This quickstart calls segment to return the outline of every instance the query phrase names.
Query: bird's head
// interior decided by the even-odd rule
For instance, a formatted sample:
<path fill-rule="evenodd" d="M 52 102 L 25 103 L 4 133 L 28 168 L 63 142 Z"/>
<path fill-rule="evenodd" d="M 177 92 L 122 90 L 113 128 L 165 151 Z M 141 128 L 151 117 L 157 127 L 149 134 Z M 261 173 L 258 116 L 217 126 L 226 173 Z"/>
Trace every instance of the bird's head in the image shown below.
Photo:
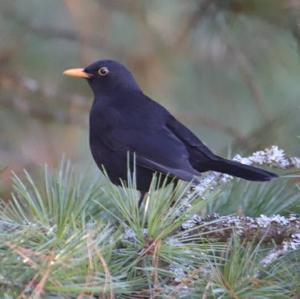
<path fill-rule="evenodd" d="M 70 69 L 64 71 L 64 75 L 82 78 L 86 78 L 93 91 L 95 95 L 100 95 L 105 93 L 117 90 L 130 89 L 140 90 L 138 85 L 130 71 L 124 66 L 122 64 L 112 60 L 100 60 L 95 62 L 84 68 L 80 68 Z"/>

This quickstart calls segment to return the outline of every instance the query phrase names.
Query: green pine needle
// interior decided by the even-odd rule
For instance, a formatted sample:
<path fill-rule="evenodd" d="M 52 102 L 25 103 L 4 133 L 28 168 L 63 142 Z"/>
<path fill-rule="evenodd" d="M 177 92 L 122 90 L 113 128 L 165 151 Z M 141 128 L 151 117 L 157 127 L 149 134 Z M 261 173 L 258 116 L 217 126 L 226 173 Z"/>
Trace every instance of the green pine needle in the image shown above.
<path fill-rule="evenodd" d="M 248 184 L 242 181 L 220 186 L 204 201 L 191 190 L 189 184 L 180 184 L 162 182 L 160 176 L 155 176 L 148 194 L 140 209 L 138 205 L 139 195 L 135 188 L 135 173 L 129 173 L 129 179 L 126 186 L 116 187 L 106 179 L 99 181 L 77 173 L 71 166 L 69 162 L 63 161 L 58 171 L 51 172 L 46 166 L 43 171 L 43 179 L 40 184 L 25 171 L 21 178 L 14 174 L 12 200 L 7 204 L 3 204 L 0 214 L 0 298 L 91 298 L 95 296 L 103 298 L 291 298 L 299 292 L 299 274 L 300 258 L 299 251 L 289 253 L 265 267 L 260 261 L 273 249 L 268 245 L 260 244 L 245 244 L 235 235 L 227 243 L 211 239 L 194 227 L 184 230 L 180 228 L 194 214 L 203 215 L 217 211 L 226 214 L 241 210 L 250 215 L 284 213 L 299 208 L 299 190 L 289 185 L 287 181 L 275 184 Z M 208 226 L 214 221 L 203 224 Z M 161 182 L 163 187 L 158 189 Z"/>

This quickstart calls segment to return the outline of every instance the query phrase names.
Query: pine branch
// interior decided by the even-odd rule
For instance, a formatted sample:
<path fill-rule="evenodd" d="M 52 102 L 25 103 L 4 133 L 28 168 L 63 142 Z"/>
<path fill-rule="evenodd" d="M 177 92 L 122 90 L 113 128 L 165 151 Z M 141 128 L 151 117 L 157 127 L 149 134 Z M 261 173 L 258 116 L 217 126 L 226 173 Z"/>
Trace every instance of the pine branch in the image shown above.
<path fill-rule="evenodd" d="M 274 257 L 275 259 L 289 250 L 294 250 L 300 247 L 300 218 L 293 215 L 286 217 L 278 215 L 268 216 L 262 215 L 256 218 L 244 217 L 233 215 L 221 216 L 217 214 L 212 214 L 202 219 L 200 216 L 195 216 L 182 225 L 182 229 L 184 230 L 193 228 L 192 234 L 199 234 L 208 239 L 224 242 L 232 238 L 233 234 L 237 234 L 244 242 L 262 242 L 266 244 L 274 244 L 275 248 L 271 253 L 272 258 L 267 259 L 262 263 L 266 264 L 272 262 Z M 274 253 L 278 251 L 278 255 Z"/>

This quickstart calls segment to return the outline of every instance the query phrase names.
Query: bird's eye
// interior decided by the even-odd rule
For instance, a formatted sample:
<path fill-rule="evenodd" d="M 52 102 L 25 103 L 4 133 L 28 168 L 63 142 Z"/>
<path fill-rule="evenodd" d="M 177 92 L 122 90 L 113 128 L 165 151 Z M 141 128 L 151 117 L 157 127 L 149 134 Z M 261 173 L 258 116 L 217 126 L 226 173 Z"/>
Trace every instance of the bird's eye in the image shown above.
<path fill-rule="evenodd" d="M 102 67 L 98 70 L 98 74 L 101 76 L 106 76 L 109 72 L 108 68 L 106 67 Z"/>

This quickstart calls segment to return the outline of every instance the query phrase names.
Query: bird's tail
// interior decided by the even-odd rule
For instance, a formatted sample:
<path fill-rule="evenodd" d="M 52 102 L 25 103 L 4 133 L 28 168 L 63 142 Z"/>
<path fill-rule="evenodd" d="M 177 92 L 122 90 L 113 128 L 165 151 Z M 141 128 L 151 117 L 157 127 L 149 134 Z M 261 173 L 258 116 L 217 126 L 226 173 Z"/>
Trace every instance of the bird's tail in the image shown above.
<path fill-rule="evenodd" d="M 211 170 L 239 177 L 245 179 L 253 181 L 269 181 L 273 179 L 274 178 L 278 177 L 278 175 L 269 171 L 264 170 L 259 168 L 247 165 L 234 161 L 225 159 L 220 157 L 217 159 L 209 162 L 208 168 L 210 168 L 207 170 Z"/>

